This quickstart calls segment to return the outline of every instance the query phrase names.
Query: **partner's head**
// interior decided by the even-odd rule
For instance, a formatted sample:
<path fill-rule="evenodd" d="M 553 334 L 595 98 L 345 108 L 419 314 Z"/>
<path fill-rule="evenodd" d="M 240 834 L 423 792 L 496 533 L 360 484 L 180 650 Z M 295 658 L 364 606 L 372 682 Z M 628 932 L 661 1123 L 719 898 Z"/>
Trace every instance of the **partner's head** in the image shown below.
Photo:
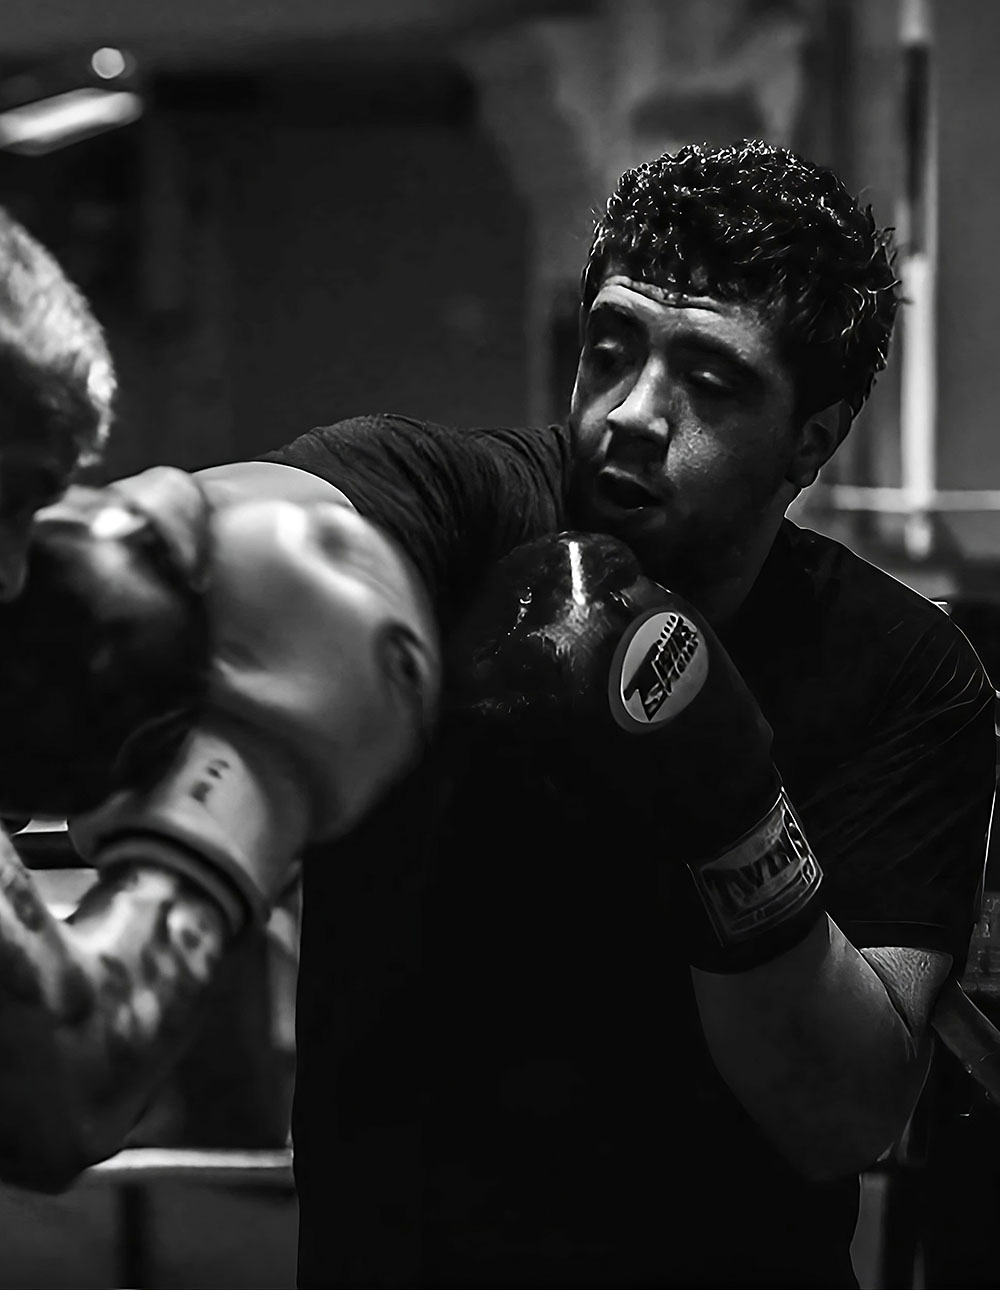
<path fill-rule="evenodd" d="M 97 458 L 108 434 L 115 386 L 112 361 L 101 330 L 84 297 L 68 279 L 50 253 L 0 207 L 0 600 L 16 594 L 23 578 L 25 549 L 31 521 L 37 509 L 61 495 L 77 467 Z"/>
<path fill-rule="evenodd" d="M 832 455 L 885 364 L 898 297 L 889 239 L 832 174 L 768 143 L 746 142 L 718 150 L 690 146 L 625 173 L 597 225 L 582 282 L 583 345 L 570 414 L 578 462 L 574 486 L 577 522 L 616 533 L 632 545 L 655 577 L 688 573 L 691 584 L 722 576 L 766 552 L 786 507 Z"/>

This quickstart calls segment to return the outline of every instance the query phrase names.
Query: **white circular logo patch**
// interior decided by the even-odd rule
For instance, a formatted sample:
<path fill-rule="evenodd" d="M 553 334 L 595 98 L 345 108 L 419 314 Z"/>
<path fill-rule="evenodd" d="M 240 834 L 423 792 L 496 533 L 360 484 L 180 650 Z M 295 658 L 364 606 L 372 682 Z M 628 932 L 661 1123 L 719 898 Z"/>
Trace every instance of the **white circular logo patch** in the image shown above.
<path fill-rule="evenodd" d="M 654 610 L 631 623 L 616 648 L 609 680 L 609 697 L 612 714 L 620 726 L 632 733 L 648 732 L 679 714 L 700 692 L 708 673 L 708 654 L 705 640 L 693 622 L 677 611 Z"/>

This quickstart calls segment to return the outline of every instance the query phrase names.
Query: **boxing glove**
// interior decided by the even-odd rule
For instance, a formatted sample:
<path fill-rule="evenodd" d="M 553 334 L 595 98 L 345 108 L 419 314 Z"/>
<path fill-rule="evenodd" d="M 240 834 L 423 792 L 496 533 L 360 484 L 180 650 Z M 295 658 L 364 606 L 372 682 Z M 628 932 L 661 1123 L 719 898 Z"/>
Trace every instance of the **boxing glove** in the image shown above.
<path fill-rule="evenodd" d="M 505 741 L 509 754 L 577 796 L 583 813 L 603 799 L 620 821 L 623 847 L 638 833 L 644 856 L 654 847 L 663 887 L 695 965 L 711 971 L 740 971 L 770 958 L 801 940 L 822 913 L 818 898 L 821 874 L 771 759 L 771 731 L 753 697 L 709 624 L 690 604 L 644 576 L 631 550 L 611 537 L 567 532 L 522 546 L 496 566 L 450 644 L 449 663 L 455 681 L 448 725 L 469 740 Z"/>
<path fill-rule="evenodd" d="M 235 929 L 248 914 L 262 920 L 288 880 L 290 866 L 305 844 L 348 832 L 420 755 L 435 712 L 440 678 L 435 620 L 416 576 L 386 537 L 346 505 L 249 500 L 216 510 L 205 597 L 213 647 L 201 715 L 169 770 L 152 789 L 119 792 L 94 813 L 71 824 L 74 844 L 102 868 L 147 859 L 181 869 L 215 896 Z"/>
<path fill-rule="evenodd" d="M 60 501 L 38 512 L 29 537 L 26 586 L 18 599 L 0 606 L 0 665 L 5 684 L 0 696 L 0 812 L 8 826 L 42 816 L 61 818 L 93 809 L 118 788 L 156 778 L 186 734 L 200 700 L 208 659 L 207 617 L 202 599 L 208 571 L 213 511 L 263 492 L 309 500 L 343 496 L 325 482 L 300 471 L 266 463 L 241 463 L 196 474 L 160 465 L 102 488 L 71 487 Z"/>
<path fill-rule="evenodd" d="M 0 606 L 0 811 L 5 817 L 63 817 L 95 807 L 118 785 L 153 778 L 172 757 L 202 700 L 209 658 L 207 617 L 200 595 L 160 530 L 139 504 L 139 489 L 132 496 L 112 490 L 74 486 L 55 504 L 38 512 L 30 534 L 25 587 L 16 599 Z"/>
<path fill-rule="evenodd" d="M 201 593 L 205 587 L 211 543 L 211 522 L 216 500 L 195 475 L 175 467 L 156 466 L 129 477 L 115 481 L 104 490 L 109 499 L 118 498 L 128 507 L 140 513 L 159 537 L 166 557 L 191 590 Z"/>

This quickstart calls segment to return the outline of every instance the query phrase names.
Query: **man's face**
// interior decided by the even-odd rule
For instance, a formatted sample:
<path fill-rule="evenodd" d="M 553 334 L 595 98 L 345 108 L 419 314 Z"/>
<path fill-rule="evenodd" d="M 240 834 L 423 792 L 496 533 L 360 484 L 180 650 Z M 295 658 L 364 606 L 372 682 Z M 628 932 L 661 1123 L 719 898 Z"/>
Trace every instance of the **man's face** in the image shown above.
<path fill-rule="evenodd" d="M 42 434 L 36 426 L 19 425 L 14 419 L 5 425 L 0 419 L 0 602 L 11 600 L 19 593 L 24 581 L 28 543 L 33 517 L 40 508 L 58 499 L 65 490 L 77 461 L 77 449 L 68 437 Z"/>
<path fill-rule="evenodd" d="M 677 292 L 613 273 L 605 279 L 589 313 L 569 418 L 574 444 L 573 525 L 612 534 L 629 544 L 651 576 L 689 594 L 738 575 L 767 552 L 780 519 L 798 489 L 787 480 L 797 438 L 793 424 L 794 393 L 791 375 L 779 357 L 773 325 L 751 306 Z"/>

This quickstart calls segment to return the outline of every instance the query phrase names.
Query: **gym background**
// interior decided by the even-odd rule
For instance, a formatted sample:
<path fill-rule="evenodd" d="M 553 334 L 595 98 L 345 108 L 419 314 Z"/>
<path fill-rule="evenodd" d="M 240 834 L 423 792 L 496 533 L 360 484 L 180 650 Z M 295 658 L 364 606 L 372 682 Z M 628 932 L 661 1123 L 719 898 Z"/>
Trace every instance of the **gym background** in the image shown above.
<path fill-rule="evenodd" d="M 794 510 L 797 521 L 829 533 L 950 608 L 1000 679 L 1000 366 L 993 352 L 1000 334 L 1000 95 L 993 72 L 1000 47 L 1000 6 L 992 0 L 337 0 L 73 0 L 6 0 L 0 10 L 0 200 L 59 256 L 107 329 L 122 384 L 116 427 L 100 480 L 166 462 L 190 469 L 256 454 L 312 426 L 364 411 L 395 410 L 457 423 L 523 423 L 559 417 L 575 367 L 577 285 L 593 213 L 625 166 L 688 141 L 763 137 L 833 166 L 897 231 L 906 300 L 888 369 L 843 450 Z M 120 1156 L 61 1197 L 43 1198 L 0 1187 L 0 1287 L 286 1287 L 294 1284 L 295 1205 L 287 1162 L 287 1117 L 294 1068 L 295 901 L 277 913 L 192 1052 Z M 1000 1112 L 943 1053 L 904 1143 L 867 1178 L 854 1253 L 862 1288 L 1000 1285 L 1000 1257 L 990 1238 L 1000 1203 Z M 984 1012 L 1000 1008 L 1000 959 L 990 950 L 1000 866 L 991 859 L 986 905 L 963 983 Z M 66 868 L 59 838 L 38 830 L 25 843 L 49 901 L 66 909 L 90 878 Z"/>

